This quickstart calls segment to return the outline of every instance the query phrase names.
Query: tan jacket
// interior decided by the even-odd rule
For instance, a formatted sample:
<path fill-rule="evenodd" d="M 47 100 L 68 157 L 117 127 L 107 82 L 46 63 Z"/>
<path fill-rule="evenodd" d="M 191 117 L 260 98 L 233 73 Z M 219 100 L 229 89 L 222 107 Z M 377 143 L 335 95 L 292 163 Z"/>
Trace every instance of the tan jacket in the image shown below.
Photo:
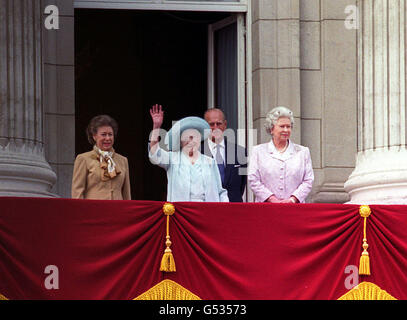
<path fill-rule="evenodd" d="M 120 173 L 115 177 L 106 181 L 102 181 L 101 176 L 102 172 L 96 151 L 92 151 L 80 154 L 76 158 L 74 165 L 72 184 L 72 198 L 81 199 L 119 200 L 131 200 L 128 162 L 127 158 L 116 153 L 112 156 L 117 168 Z"/>

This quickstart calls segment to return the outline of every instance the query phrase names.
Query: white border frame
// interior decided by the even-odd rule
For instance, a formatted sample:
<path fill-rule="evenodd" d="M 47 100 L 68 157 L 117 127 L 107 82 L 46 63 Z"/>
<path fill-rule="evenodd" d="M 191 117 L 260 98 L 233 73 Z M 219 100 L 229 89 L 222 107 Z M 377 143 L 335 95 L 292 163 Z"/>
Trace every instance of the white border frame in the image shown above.
<path fill-rule="evenodd" d="M 122 9 L 145 10 L 192 11 L 202 11 L 225 12 L 241 12 L 243 13 L 248 11 L 248 0 L 241 0 L 238 2 L 229 2 L 189 1 L 151 0 L 74 0 L 74 8 L 101 9 Z"/>

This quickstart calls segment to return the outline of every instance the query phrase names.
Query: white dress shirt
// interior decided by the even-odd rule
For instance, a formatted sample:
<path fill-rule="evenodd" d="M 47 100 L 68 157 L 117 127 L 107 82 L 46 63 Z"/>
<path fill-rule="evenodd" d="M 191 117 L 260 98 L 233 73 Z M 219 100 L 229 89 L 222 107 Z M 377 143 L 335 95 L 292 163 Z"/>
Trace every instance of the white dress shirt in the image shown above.
<path fill-rule="evenodd" d="M 208 139 L 208 142 L 209 148 L 212 154 L 214 159 L 216 159 L 217 149 L 217 144 L 210 139 Z M 223 162 L 226 166 L 225 159 L 225 143 L 223 138 L 222 140 L 219 145 L 220 145 L 220 148 L 219 148 L 223 161 Z"/>

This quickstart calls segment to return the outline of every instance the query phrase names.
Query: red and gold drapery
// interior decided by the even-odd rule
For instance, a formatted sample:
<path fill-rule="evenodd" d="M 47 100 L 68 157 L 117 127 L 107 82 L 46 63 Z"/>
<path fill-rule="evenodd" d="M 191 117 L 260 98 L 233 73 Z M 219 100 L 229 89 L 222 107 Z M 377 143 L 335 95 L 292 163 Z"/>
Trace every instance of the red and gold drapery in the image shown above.
<path fill-rule="evenodd" d="M 109 201 L 29 198 L 6 198 L 0 198 L 0 294 L 9 299 L 135 299 L 167 278 L 202 299 L 338 299 L 351 291 L 344 285 L 349 274 L 344 272 L 348 265 L 358 266 L 362 252 L 364 219 L 359 215 L 359 205 L 330 204 L 174 203 L 175 212 L 169 219 L 163 213 L 163 202 L 145 201 Z M 407 207 L 396 205 L 372 205 L 366 228 L 371 275 L 359 275 L 359 281 L 372 283 L 397 299 L 407 299 Z M 161 272 L 160 266 L 166 244 L 166 231 L 168 219 L 172 253 L 176 263 L 176 272 Z M 59 273 L 59 289 L 47 289 L 43 283 L 48 275 L 44 271 L 47 265 L 57 266 Z"/>

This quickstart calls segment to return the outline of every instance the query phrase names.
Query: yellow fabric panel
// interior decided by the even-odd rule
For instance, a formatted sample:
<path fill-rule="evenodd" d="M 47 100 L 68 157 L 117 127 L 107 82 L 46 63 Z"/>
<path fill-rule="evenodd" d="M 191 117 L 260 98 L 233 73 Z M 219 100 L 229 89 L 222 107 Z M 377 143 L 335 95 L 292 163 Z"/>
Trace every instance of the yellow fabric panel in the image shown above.
<path fill-rule="evenodd" d="M 363 282 L 361 283 L 339 298 L 338 300 L 398 300 L 376 285 L 370 282 Z"/>
<path fill-rule="evenodd" d="M 144 293 L 132 300 L 201 300 L 200 298 L 188 290 L 177 283 L 171 280 L 166 279 L 162 281 Z"/>

